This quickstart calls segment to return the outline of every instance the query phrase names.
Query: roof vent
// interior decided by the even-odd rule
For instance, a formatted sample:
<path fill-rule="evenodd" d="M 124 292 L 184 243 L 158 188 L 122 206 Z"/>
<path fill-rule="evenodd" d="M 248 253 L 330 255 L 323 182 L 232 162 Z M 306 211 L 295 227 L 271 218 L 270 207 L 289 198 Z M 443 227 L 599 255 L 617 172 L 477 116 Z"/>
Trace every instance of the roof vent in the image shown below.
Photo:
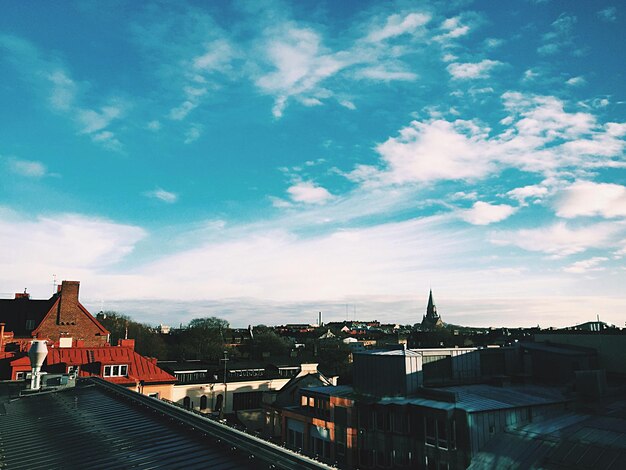
<path fill-rule="evenodd" d="M 48 353 L 48 350 L 45 341 L 37 340 L 33 340 L 28 353 L 32 369 L 31 390 L 39 390 L 41 383 L 41 368 Z"/>

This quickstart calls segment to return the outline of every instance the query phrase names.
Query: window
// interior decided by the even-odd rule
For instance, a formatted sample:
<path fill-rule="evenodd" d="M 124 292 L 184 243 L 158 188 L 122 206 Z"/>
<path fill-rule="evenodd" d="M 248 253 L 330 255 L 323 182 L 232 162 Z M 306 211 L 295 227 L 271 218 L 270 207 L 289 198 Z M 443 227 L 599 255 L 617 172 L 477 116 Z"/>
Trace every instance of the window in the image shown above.
<path fill-rule="evenodd" d="M 336 453 L 340 456 L 345 455 L 346 451 L 346 427 L 339 425 L 335 425 L 335 447 Z"/>
<path fill-rule="evenodd" d="M 450 444 L 449 443 L 447 425 L 446 420 L 442 418 L 437 419 L 428 416 L 424 418 L 425 420 L 425 441 L 426 445 L 435 446 L 441 449 L 448 449 Z M 452 438 L 452 446 L 455 447 L 454 435 Z M 454 434 L 455 429 L 453 424 L 452 429 Z"/>
<path fill-rule="evenodd" d="M 432 417 L 425 417 L 425 441 L 426 445 L 435 446 L 436 442 L 436 436 L 435 419 Z"/>
<path fill-rule="evenodd" d="M 80 366 L 76 365 L 72 366 L 68 366 L 67 371 L 68 374 L 78 374 Z"/>
<path fill-rule="evenodd" d="M 119 377 L 126 376 L 128 371 L 128 365 L 104 365 L 103 376 L 106 377 Z"/>
<path fill-rule="evenodd" d="M 27 319 L 29 320 L 26 320 L 26 330 L 31 330 L 35 329 L 35 320 L 31 319 Z"/>
<path fill-rule="evenodd" d="M 448 449 L 448 443 L 446 425 L 445 421 L 441 419 L 437 419 L 437 437 L 438 447 L 444 449 Z"/>
<path fill-rule="evenodd" d="M 303 433 L 289 428 L 288 433 L 288 443 L 287 441 L 288 446 L 294 449 L 298 450 L 302 450 L 303 446 Z"/>
<path fill-rule="evenodd" d="M 21 371 L 17 371 L 19 372 L 16 372 L 16 380 L 24 380 L 26 377 L 26 372 Z"/>
<path fill-rule="evenodd" d="M 243 392 L 239 393 L 233 393 L 233 411 L 253 409 L 257 409 L 261 408 L 262 394 L 264 392 Z"/>

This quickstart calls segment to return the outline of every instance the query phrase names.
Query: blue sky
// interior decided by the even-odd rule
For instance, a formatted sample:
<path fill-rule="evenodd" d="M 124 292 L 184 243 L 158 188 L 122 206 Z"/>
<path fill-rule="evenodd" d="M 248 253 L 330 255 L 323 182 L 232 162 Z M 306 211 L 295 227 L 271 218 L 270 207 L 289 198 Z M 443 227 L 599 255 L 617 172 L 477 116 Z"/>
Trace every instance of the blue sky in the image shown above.
<path fill-rule="evenodd" d="M 445 321 L 465 325 L 562 326 L 597 318 L 623 326 L 626 319 L 626 116 L 625 75 L 626 11 L 619 1 L 519 1 L 505 2 L 323 2 L 4 2 L 0 23 L 0 296 L 28 288 L 34 297 L 48 297 L 54 278 L 81 280 L 81 299 L 91 310 L 116 309 L 145 322 L 177 324 L 198 316 L 219 315 L 237 325 L 314 321 L 321 309 L 327 321 L 356 318 L 406 323 L 420 322 L 430 287 Z"/>

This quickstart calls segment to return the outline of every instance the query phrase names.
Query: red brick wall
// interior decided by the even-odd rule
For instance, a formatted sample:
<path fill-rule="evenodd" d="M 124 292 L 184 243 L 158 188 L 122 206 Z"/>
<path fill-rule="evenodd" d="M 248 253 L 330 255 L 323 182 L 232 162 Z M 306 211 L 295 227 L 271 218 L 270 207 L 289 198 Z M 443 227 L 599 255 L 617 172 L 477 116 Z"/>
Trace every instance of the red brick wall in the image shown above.
<path fill-rule="evenodd" d="M 84 340 L 84 347 L 104 346 L 107 341 L 107 334 L 99 327 L 97 322 L 79 302 L 78 297 L 80 283 L 76 281 L 63 281 L 60 287 L 59 298 L 52 308 L 51 313 L 46 316 L 37 329 L 37 337 L 41 339 L 48 339 L 58 343 L 60 337 L 70 337 L 74 340 Z"/>

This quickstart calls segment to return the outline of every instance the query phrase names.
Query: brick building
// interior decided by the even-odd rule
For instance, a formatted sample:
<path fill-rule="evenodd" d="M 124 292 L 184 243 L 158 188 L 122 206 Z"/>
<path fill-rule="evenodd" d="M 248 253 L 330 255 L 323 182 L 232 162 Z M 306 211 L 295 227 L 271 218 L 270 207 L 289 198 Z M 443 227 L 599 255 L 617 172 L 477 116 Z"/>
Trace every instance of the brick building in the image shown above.
<path fill-rule="evenodd" d="M 134 339 L 121 340 L 117 346 L 111 346 L 108 341 L 109 333 L 89 312 L 79 301 L 79 281 L 63 281 L 54 295 L 48 300 L 32 300 L 27 292 L 15 294 L 15 299 L 0 299 L 0 380 L 24 380 L 31 371 L 30 361 L 26 353 L 33 339 L 45 340 L 48 346 L 48 354 L 42 370 L 50 373 L 75 374 L 81 377 L 97 376 L 144 394 L 169 399 L 173 398 L 173 386 L 177 378 L 158 367 L 155 359 L 142 356 L 134 350 Z"/>
<path fill-rule="evenodd" d="M 4 330 L 7 337 L 7 342 L 13 343 L 14 347 L 25 350 L 32 339 L 39 339 L 46 340 L 53 344 L 58 344 L 62 341 L 86 347 L 98 347 L 107 344 L 109 332 L 99 323 L 79 301 L 80 281 L 63 281 L 58 290 L 49 300 L 32 300 L 28 293 L 16 293 L 14 299 L 0 299 L 0 323 L 4 323 Z M 6 344 L 3 337 L 0 347 L 3 351 L 2 343 Z"/>

